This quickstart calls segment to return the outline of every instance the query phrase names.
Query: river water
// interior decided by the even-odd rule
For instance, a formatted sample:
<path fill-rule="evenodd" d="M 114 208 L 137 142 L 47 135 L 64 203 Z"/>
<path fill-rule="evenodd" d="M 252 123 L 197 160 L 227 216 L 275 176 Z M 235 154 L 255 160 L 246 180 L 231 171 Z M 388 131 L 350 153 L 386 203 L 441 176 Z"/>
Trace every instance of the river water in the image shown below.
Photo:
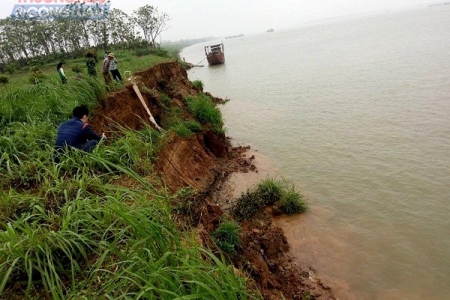
<path fill-rule="evenodd" d="M 181 54 L 187 61 L 206 65 L 188 70 L 189 80 L 202 80 L 205 90 L 218 97 L 231 100 L 221 108 L 228 134 L 237 143 L 250 146 L 272 161 L 278 175 L 293 182 L 310 202 L 310 211 L 304 215 L 281 220 L 292 243 L 291 251 L 305 263 L 315 267 L 319 276 L 334 288 L 341 299 L 450 299 L 450 4 L 309 24 L 293 29 L 224 40 L 226 61 L 224 65 L 207 67 L 203 47 L 221 40 L 195 45 L 184 49 Z"/>

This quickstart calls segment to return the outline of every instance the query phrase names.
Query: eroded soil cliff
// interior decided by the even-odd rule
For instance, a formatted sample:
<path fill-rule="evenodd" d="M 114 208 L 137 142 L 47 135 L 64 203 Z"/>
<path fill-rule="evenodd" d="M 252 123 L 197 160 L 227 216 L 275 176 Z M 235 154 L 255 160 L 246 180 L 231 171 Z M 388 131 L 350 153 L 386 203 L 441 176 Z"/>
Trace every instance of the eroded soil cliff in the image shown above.
<path fill-rule="evenodd" d="M 181 227 L 188 226 L 195 229 L 202 245 L 215 249 L 209 234 L 218 228 L 219 222 L 225 211 L 218 203 L 225 201 L 217 201 L 222 181 L 227 179 L 228 175 L 234 172 L 258 172 L 251 157 L 246 156 L 246 147 L 232 147 L 230 141 L 224 134 L 220 134 L 205 126 L 202 131 L 189 137 L 180 137 L 171 132 L 166 134 L 167 141 L 159 152 L 155 168 L 168 188 L 173 192 L 183 187 L 191 187 L 199 192 L 191 200 L 190 215 L 179 218 Z M 265 299 L 329 299 L 335 299 L 331 290 L 316 277 L 312 269 L 301 267 L 301 262 L 297 262 L 289 256 L 289 246 L 281 229 L 272 224 L 270 208 L 256 219 L 247 221 L 242 224 L 241 238 L 243 242 L 237 256 L 228 258 L 236 267 L 244 271 L 249 279 L 250 288 L 258 288 Z M 167 103 L 163 103 L 162 94 L 169 95 L 171 107 L 175 106 L 181 108 L 186 119 L 193 119 L 182 99 L 190 95 L 196 95 L 202 91 L 195 88 L 188 79 L 186 71 L 176 61 L 160 64 L 137 73 L 138 84 L 145 101 L 158 124 L 163 124 L 168 115 Z M 131 85 L 127 84 L 126 88 L 108 96 L 92 114 L 92 125 L 97 132 L 113 131 L 118 125 L 138 130 L 142 128 L 144 123 L 150 124 L 148 116 Z M 222 100 L 209 95 L 218 103 Z"/>

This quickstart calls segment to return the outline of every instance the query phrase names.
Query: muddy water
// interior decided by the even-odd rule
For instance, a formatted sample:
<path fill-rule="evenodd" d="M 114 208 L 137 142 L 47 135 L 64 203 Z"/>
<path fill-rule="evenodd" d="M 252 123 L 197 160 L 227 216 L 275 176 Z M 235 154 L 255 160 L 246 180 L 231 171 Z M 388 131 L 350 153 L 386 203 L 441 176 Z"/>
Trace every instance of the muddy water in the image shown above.
<path fill-rule="evenodd" d="M 356 299 L 448 299 L 450 294 L 450 61 L 450 4 L 302 26 L 294 30 L 224 40 L 226 65 L 194 68 L 188 72 L 190 80 L 202 80 L 206 90 L 217 96 L 232 99 L 221 108 L 229 135 L 237 142 L 248 145 L 273 161 L 277 173 L 294 182 L 309 199 L 311 211 L 303 216 L 279 220 L 287 230 L 295 255 L 316 268 L 319 276 L 330 280 L 344 300 L 355 294 Z M 204 59 L 203 43 L 185 49 L 181 54 L 188 62 L 197 63 Z"/>

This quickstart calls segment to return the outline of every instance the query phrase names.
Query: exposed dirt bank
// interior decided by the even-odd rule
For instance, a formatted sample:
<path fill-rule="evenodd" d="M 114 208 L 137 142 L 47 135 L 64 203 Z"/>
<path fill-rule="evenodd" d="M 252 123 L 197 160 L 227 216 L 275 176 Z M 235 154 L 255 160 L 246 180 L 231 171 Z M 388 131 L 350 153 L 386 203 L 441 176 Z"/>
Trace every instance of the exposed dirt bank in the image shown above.
<path fill-rule="evenodd" d="M 169 189 L 174 192 L 183 187 L 192 187 L 199 193 L 191 199 L 190 214 L 186 216 L 177 216 L 182 226 L 189 226 L 195 228 L 201 242 L 206 246 L 215 249 L 210 239 L 210 233 L 216 229 L 222 216 L 235 196 L 236 189 L 226 183 L 231 174 L 238 174 L 244 176 L 249 173 L 258 174 L 258 170 L 255 166 L 255 154 L 249 152 L 249 147 L 232 147 L 230 141 L 224 134 L 220 134 L 205 126 L 202 131 L 189 137 L 179 137 L 172 133 L 167 135 L 167 141 L 159 153 L 156 165 L 156 169 Z M 260 218 L 243 222 L 241 237 L 243 242 L 237 257 L 229 258 L 238 269 L 244 270 L 251 279 L 252 286 L 258 288 L 265 299 L 282 299 L 282 295 L 287 299 L 335 299 L 330 288 L 322 283 L 314 274 L 312 269 L 303 267 L 288 254 L 289 246 L 282 230 L 273 224 L 270 208 Z M 139 85 L 146 102 L 158 124 L 163 124 L 168 115 L 161 94 L 169 95 L 171 106 L 182 108 L 185 120 L 193 118 L 182 99 L 188 96 L 197 94 L 201 91 L 193 87 L 187 77 L 186 71 L 176 61 L 160 64 L 135 74 L 140 77 L 141 82 Z M 111 131 L 118 125 L 138 130 L 143 127 L 143 123 L 150 124 L 148 117 L 130 84 L 126 89 L 113 93 L 93 112 L 92 123 L 95 131 Z M 222 99 L 211 97 L 218 103 Z"/>

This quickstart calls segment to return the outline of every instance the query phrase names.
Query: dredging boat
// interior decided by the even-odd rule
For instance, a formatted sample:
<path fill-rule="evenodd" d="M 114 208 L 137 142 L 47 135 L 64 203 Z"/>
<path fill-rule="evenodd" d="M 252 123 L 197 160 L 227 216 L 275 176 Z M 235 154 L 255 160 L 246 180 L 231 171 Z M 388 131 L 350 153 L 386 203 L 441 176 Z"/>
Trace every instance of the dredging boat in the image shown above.
<path fill-rule="evenodd" d="M 224 49 L 223 43 L 214 45 L 206 46 L 205 47 L 205 52 L 209 65 L 213 65 L 222 64 L 225 62 Z"/>

